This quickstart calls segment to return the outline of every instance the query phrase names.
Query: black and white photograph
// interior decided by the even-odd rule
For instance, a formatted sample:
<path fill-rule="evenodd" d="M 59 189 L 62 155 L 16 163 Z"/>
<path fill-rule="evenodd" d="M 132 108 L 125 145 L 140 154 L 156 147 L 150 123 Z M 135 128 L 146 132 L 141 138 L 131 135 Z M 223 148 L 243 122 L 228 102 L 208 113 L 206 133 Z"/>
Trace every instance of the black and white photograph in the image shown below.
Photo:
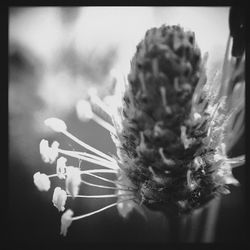
<path fill-rule="evenodd" d="M 247 241 L 246 222 L 245 109 L 245 62 L 246 52 L 245 9 L 238 6 L 31 6 L 13 6 L 8 8 L 8 242 L 16 246 L 28 245 L 35 246 L 67 246 L 70 250 L 76 244 L 87 250 L 94 246 L 106 247 L 134 246 L 167 246 L 174 243 L 203 243 L 242 244 Z"/>

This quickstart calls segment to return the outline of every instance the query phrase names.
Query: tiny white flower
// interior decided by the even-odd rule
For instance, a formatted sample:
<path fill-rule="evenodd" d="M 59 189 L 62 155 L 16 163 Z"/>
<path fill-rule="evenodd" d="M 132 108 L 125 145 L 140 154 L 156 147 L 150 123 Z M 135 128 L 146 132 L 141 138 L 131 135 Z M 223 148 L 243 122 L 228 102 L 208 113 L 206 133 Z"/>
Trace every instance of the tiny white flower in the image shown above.
<path fill-rule="evenodd" d="M 81 100 L 77 102 L 76 109 L 77 115 L 79 119 L 83 121 L 87 121 L 93 118 L 93 114 L 91 106 L 89 102 L 85 100 Z"/>
<path fill-rule="evenodd" d="M 64 213 L 61 218 L 61 230 L 60 234 L 63 234 L 61 235 L 66 236 L 68 228 L 71 225 L 72 221 L 72 217 L 74 213 L 73 212 L 71 209 L 69 209 L 65 212 Z"/>
<path fill-rule="evenodd" d="M 39 147 L 40 149 L 40 153 L 42 158 L 45 163 L 50 163 L 50 164 L 54 163 L 54 162 L 58 156 L 58 153 L 59 143 L 56 141 L 55 140 L 49 148 L 48 141 L 43 139 L 40 143 Z"/>
<path fill-rule="evenodd" d="M 79 190 L 79 187 L 81 183 L 81 173 L 79 168 L 73 167 L 67 167 L 67 172 L 66 185 L 66 189 L 67 193 L 68 193 L 74 197 L 78 194 Z"/>
<path fill-rule="evenodd" d="M 65 209 L 65 205 L 67 198 L 67 196 L 66 192 L 59 187 L 56 187 L 54 190 L 52 201 L 54 205 L 59 211 L 60 213 L 60 211 L 64 211 Z"/>
<path fill-rule="evenodd" d="M 60 157 L 57 161 L 57 174 L 59 179 L 65 179 L 66 169 L 66 165 L 67 159 L 64 157 Z"/>
<path fill-rule="evenodd" d="M 56 118 L 52 117 L 54 118 L 49 118 L 44 121 L 45 125 L 49 127 L 56 132 L 63 132 L 67 130 L 67 127 L 64 121 L 60 119 Z"/>
<path fill-rule="evenodd" d="M 33 175 L 33 177 L 34 183 L 39 190 L 40 191 L 48 191 L 50 188 L 50 182 L 49 178 L 46 174 L 42 174 L 39 172 L 38 172 Z"/>

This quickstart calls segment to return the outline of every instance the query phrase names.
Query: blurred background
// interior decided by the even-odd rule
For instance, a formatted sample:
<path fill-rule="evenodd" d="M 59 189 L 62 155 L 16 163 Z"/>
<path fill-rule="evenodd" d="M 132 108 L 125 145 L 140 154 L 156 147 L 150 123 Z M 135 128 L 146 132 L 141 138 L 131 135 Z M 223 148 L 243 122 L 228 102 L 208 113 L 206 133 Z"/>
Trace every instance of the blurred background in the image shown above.
<path fill-rule="evenodd" d="M 78 119 L 75 107 L 77 100 L 86 98 L 88 89 L 94 87 L 102 97 L 108 94 L 113 82 L 113 68 L 117 69 L 126 76 L 129 70 L 130 60 L 135 52 L 136 46 L 143 37 L 147 29 L 164 24 L 178 24 L 195 32 L 197 42 L 203 54 L 209 51 L 208 73 L 221 65 L 225 51 L 229 30 L 228 23 L 229 7 L 59 7 L 17 7 L 9 9 L 9 173 L 9 240 L 31 243 L 46 242 L 62 244 L 80 242 L 84 244 L 108 242 L 125 243 L 135 242 L 142 243 L 162 243 L 175 241 L 176 237 L 169 229 L 168 223 L 160 214 L 148 212 L 151 216 L 147 222 L 138 214 L 134 213 L 127 221 L 118 215 L 117 209 L 113 208 L 102 213 L 73 223 L 66 238 L 60 237 L 60 215 L 52 203 L 53 188 L 59 184 L 59 180 L 53 179 L 51 189 L 47 192 L 39 192 L 33 183 L 33 174 L 38 171 L 50 174 L 55 173 L 55 165 L 46 164 L 40 159 L 39 144 L 42 139 L 59 141 L 64 149 L 80 149 L 68 139 L 49 130 L 43 125 L 43 120 L 49 117 L 57 117 L 63 119 L 72 133 L 103 152 L 115 154 L 116 151 L 108 132 L 92 121 L 83 122 Z M 245 191 L 244 166 L 234 170 L 234 174 L 241 184 L 238 188 L 231 187 L 231 194 L 222 198 L 215 230 L 215 242 L 245 241 Z M 72 208 L 76 215 L 92 211 L 110 203 L 108 200 L 82 200 L 68 201 L 66 207 Z M 236 155 L 244 153 L 244 140 L 240 140 L 232 153 Z M 103 193 L 103 190 L 85 188 L 85 193 Z M 196 241 L 201 241 L 201 236 Z"/>

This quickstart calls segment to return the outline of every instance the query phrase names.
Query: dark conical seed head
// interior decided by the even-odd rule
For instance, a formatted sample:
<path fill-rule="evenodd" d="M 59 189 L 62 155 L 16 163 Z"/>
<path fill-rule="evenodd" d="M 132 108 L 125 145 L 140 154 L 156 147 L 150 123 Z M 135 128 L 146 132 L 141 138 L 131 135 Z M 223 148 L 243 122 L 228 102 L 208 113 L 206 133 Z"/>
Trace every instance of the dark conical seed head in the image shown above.
<path fill-rule="evenodd" d="M 117 135 L 119 142 L 119 154 L 123 171 L 135 188 L 135 195 L 138 201 L 147 205 L 156 204 L 168 204 L 168 206 L 176 206 L 182 211 L 189 211 L 205 203 L 212 197 L 214 186 L 209 174 L 200 167 L 197 171 L 193 171 L 195 157 L 202 155 L 206 150 L 202 144 L 202 139 L 207 130 L 206 126 L 195 128 L 188 126 L 193 93 L 201 74 L 201 54 L 195 40 L 194 32 L 186 32 L 179 26 L 162 26 L 158 28 L 153 28 L 147 31 L 145 37 L 139 44 L 131 63 L 131 70 L 128 76 L 129 83 L 124 95 L 122 130 Z M 195 142 L 186 136 L 195 132 L 197 133 Z"/>

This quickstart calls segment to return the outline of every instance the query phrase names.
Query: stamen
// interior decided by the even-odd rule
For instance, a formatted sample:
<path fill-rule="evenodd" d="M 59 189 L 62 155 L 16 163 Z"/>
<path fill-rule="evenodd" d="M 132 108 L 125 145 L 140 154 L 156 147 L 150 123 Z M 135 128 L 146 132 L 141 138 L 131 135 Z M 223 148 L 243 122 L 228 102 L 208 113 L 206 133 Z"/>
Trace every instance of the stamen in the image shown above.
<path fill-rule="evenodd" d="M 201 167 L 203 167 L 205 163 L 204 163 L 203 159 L 199 156 L 195 157 L 193 162 L 194 162 L 195 171 L 196 171 Z"/>
<path fill-rule="evenodd" d="M 221 98 L 217 104 L 215 104 L 214 108 L 213 106 L 210 114 L 211 115 L 210 118 L 211 116 L 210 121 L 210 125 L 213 121 L 213 120 L 217 113 L 217 111 L 222 105 L 223 107 L 223 103 L 221 103 L 225 101 L 225 97 L 221 97 Z"/>
<path fill-rule="evenodd" d="M 59 144 L 57 141 L 54 141 L 51 146 L 50 148 L 48 142 L 49 141 L 42 139 L 39 146 L 41 156 L 44 162 L 46 163 L 50 163 L 50 164 L 54 163 L 54 162 L 58 156 L 58 152 Z"/>
<path fill-rule="evenodd" d="M 195 121 L 199 120 L 200 118 L 201 120 L 201 115 L 199 113 L 195 112 L 193 115 Z"/>
<path fill-rule="evenodd" d="M 112 173 L 117 174 L 117 171 L 109 169 L 95 169 L 93 170 L 86 170 L 80 171 L 80 174 L 83 174 L 90 175 L 103 180 L 116 184 L 116 182 L 112 181 L 102 177 L 92 174 L 93 173 Z M 47 178 L 56 177 L 58 177 L 58 174 L 54 174 L 50 175 L 46 175 Z M 67 176 L 67 173 L 65 173 L 65 176 Z"/>
<path fill-rule="evenodd" d="M 120 184 L 119 182 L 110 180 L 106 178 L 93 174 L 89 173 L 86 173 L 86 174 L 94 177 L 107 182 L 117 185 L 117 184 L 121 186 L 123 186 L 127 188 L 127 190 L 132 190 L 134 189 L 124 184 Z"/>
<path fill-rule="evenodd" d="M 50 188 L 51 184 L 48 176 L 47 175 L 42 173 L 38 172 L 34 174 L 33 177 L 34 184 L 35 184 L 39 191 L 48 191 Z"/>
<path fill-rule="evenodd" d="M 95 169 L 93 170 L 87 170 L 81 171 L 81 174 L 85 174 L 98 173 L 112 173 L 116 174 L 119 173 L 115 170 L 107 169 Z"/>
<path fill-rule="evenodd" d="M 244 126 L 244 121 L 245 115 L 244 110 L 241 110 L 237 115 L 238 116 L 235 123 L 234 124 L 233 129 L 234 133 L 237 133 L 237 136 L 240 136 L 239 132 L 242 126 Z M 236 112 L 234 113 L 236 114 Z"/>
<path fill-rule="evenodd" d="M 117 194 L 111 194 L 107 195 L 77 195 L 73 197 L 76 198 L 112 198 L 117 197 L 115 198 L 122 196 L 124 196 L 124 194 L 119 195 Z M 72 197 L 74 196 L 68 195 L 66 196 L 68 197 Z"/>
<path fill-rule="evenodd" d="M 207 134 L 207 138 L 208 136 L 210 139 L 210 135 L 212 131 L 214 123 L 215 123 L 216 119 L 218 116 L 218 111 L 219 109 L 224 107 L 225 105 L 226 97 L 224 96 L 222 96 L 218 102 L 213 108 L 212 106 L 212 111 L 210 115 L 210 121 L 208 130 Z M 225 125 L 225 122 L 224 123 Z"/>
<path fill-rule="evenodd" d="M 166 158 L 163 151 L 163 148 L 159 148 L 159 153 L 161 156 L 163 161 L 166 165 L 171 166 L 175 165 L 175 162 L 171 159 Z"/>
<path fill-rule="evenodd" d="M 96 156 L 96 155 L 85 152 L 77 151 L 71 151 L 60 149 L 59 148 L 59 153 L 60 151 L 63 155 L 64 153 L 66 154 L 71 153 L 69 154 L 74 154 L 83 156 L 97 160 L 102 161 L 108 163 L 112 163 L 115 161 L 111 161 L 101 158 L 103 157 Z"/>
<path fill-rule="evenodd" d="M 140 131 L 140 147 L 145 147 L 146 145 L 145 144 L 145 140 L 144 135 L 142 131 Z"/>
<path fill-rule="evenodd" d="M 60 153 L 72 156 L 72 155 L 85 157 L 87 158 L 91 158 L 91 159 L 103 162 L 110 164 L 112 164 L 116 163 L 114 159 L 112 157 L 113 161 L 110 161 L 101 157 L 85 152 L 77 151 L 72 151 L 60 149 L 59 150 Z"/>
<path fill-rule="evenodd" d="M 115 162 L 115 160 L 111 157 L 102 152 L 87 144 L 80 140 L 76 137 L 67 131 L 62 131 L 63 134 L 67 136 L 74 141 L 83 147 L 95 153 L 100 156 L 101 156 L 106 159 L 110 161 Z"/>
<path fill-rule="evenodd" d="M 107 186 L 101 185 L 96 184 L 92 183 L 82 180 L 81 182 L 87 185 L 106 189 L 120 190 L 129 191 L 129 189 L 122 189 L 120 188 Z"/>
<path fill-rule="evenodd" d="M 177 77 L 175 77 L 174 80 L 174 87 L 177 92 L 181 91 L 181 88 L 179 86 L 179 82 Z"/>
<path fill-rule="evenodd" d="M 149 166 L 149 170 L 152 174 L 153 180 L 159 183 L 159 184 L 163 184 L 164 182 L 165 181 L 161 178 L 157 176 L 155 172 L 151 166 Z"/>
<path fill-rule="evenodd" d="M 156 58 L 152 60 L 152 69 L 154 77 L 157 77 L 159 73 L 159 68 L 158 61 Z"/>
<path fill-rule="evenodd" d="M 60 119 L 53 117 L 51 118 L 49 118 L 44 121 L 44 124 L 49 127 L 56 132 L 62 132 L 67 130 L 67 127 L 64 121 Z"/>
<path fill-rule="evenodd" d="M 93 112 L 91 106 L 89 102 L 85 100 L 81 100 L 77 102 L 76 108 L 77 114 L 80 120 L 85 121 L 87 121 L 91 119 L 95 121 L 98 124 L 110 132 L 114 134 L 116 134 L 116 131 L 114 127 L 110 124 L 97 115 Z"/>
<path fill-rule="evenodd" d="M 160 88 L 161 96 L 164 108 L 165 108 L 166 113 L 171 114 L 172 112 L 171 108 L 168 106 L 166 95 L 166 91 L 165 87 L 161 86 Z"/>
<path fill-rule="evenodd" d="M 112 162 L 97 156 L 86 152 L 78 152 L 80 155 L 90 158 L 101 161 L 108 163 L 113 163 L 114 165 L 114 162 Z"/>
<path fill-rule="evenodd" d="M 195 188 L 196 184 L 191 178 L 191 170 L 188 170 L 187 173 L 186 177 L 187 179 L 187 183 L 188 187 L 192 190 Z"/>
<path fill-rule="evenodd" d="M 132 199 L 128 199 L 126 200 L 122 200 L 118 202 L 116 202 L 107 206 L 104 207 L 98 210 L 85 214 L 80 216 L 72 217 L 72 220 L 76 220 L 84 218 L 98 213 L 103 211 L 107 209 L 115 206 L 122 202 L 128 201 L 130 200 L 134 200 Z"/>
<path fill-rule="evenodd" d="M 233 90 L 232 95 L 230 99 L 230 108 L 237 107 L 235 106 L 244 107 L 245 101 L 245 80 L 244 82 L 240 82 L 236 84 Z"/>
<path fill-rule="evenodd" d="M 48 178 L 55 177 L 59 176 L 57 175 L 59 174 L 53 174 L 51 175 L 47 175 Z"/>
<path fill-rule="evenodd" d="M 101 118 L 98 115 L 94 114 L 93 115 L 92 119 L 101 126 L 110 132 L 110 133 L 115 134 L 116 134 L 116 130 L 112 125 Z"/>
<path fill-rule="evenodd" d="M 147 91 L 145 81 L 144 76 L 142 72 L 140 72 L 139 75 L 139 81 L 140 81 L 143 94 L 147 94 Z"/>
<path fill-rule="evenodd" d="M 245 164 L 245 155 L 242 155 L 237 157 L 226 159 L 226 162 L 230 164 L 232 168 L 234 168 L 242 165 Z"/>
<path fill-rule="evenodd" d="M 83 99 L 81 100 L 79 100 L 76 105 L 76 110 L 78 118 L 83 121 L 87 121 L 93 118 L 93 112 L 91 106 L 89 102 Z"/>
<path fill-rule="evenodd" d="M 195 88 L 192 100 L 192 106 L 194 107 L 196 103 L 199 99 L 202 93 L 203 93 L 203 89 L 202 89 L 204 86 L 206 82 L 206 77 L 205 68 L 208 58 L 208 53 L 206 52 L 202 60 L 201 71 L 199 80 Z"/>
<path fill-rule="evenodd" d="M 190 139 L 187 138 L 186 132 L 186 128 L 185 126 L 181 126 L 181 139 L 183 143 L 185 149 L 187 149 L 192 142 L 193 141 L 192 138 Z"/>
<path fill-rule="evenodd" d="M 222 82 L 221 86 L 226 85 L 228 85 L 225 80 L 228 75 L 229 71 L 231 67 L 230 68 L 231 58 L 231 53 L 232 43 L 232 39 L 229 35 L 227 42 L 227 45 L 224 58 L 224 62 L 222 70 L 223 75 L 222 76 L 221 82 Z M 222 94 L 224 89 L 227 89 L 227 86 L 224 87 L 226 88 L 221 87 L 220 94 Z"/>
<path fill-rule="evenodd" d="M 187 183 L 190 188 L 191 184 L 191 172 L 189 169 L 187 172 L 186 178 L 187 176 Z"/>
<path fill-rule="evenodd" d="M 90 97 L 90 101 L 94 104 L 98 106 L 100 108 L 107 114 L 112 118 L 112 113 L 113 113 L 111 109 L 100 99 L 96 93 L 95 89 L 90 89 L 88 93 Z"/>
<path fill-rule="evenodd" d="M 79 159 L 96 164 L 97 165 L 98 165 L 112 169 L 119 169 L 118 165 L 113 163 L 108 162 L 104 160 L 103 161 L 98 159 L 98 160 L 93 159 L 88 157 L 82 156 L 74 153 L 74 151 L 70 151 L 64 150 L 59 149 L 59 152 L 65 155 L 66 155 Z"/>

